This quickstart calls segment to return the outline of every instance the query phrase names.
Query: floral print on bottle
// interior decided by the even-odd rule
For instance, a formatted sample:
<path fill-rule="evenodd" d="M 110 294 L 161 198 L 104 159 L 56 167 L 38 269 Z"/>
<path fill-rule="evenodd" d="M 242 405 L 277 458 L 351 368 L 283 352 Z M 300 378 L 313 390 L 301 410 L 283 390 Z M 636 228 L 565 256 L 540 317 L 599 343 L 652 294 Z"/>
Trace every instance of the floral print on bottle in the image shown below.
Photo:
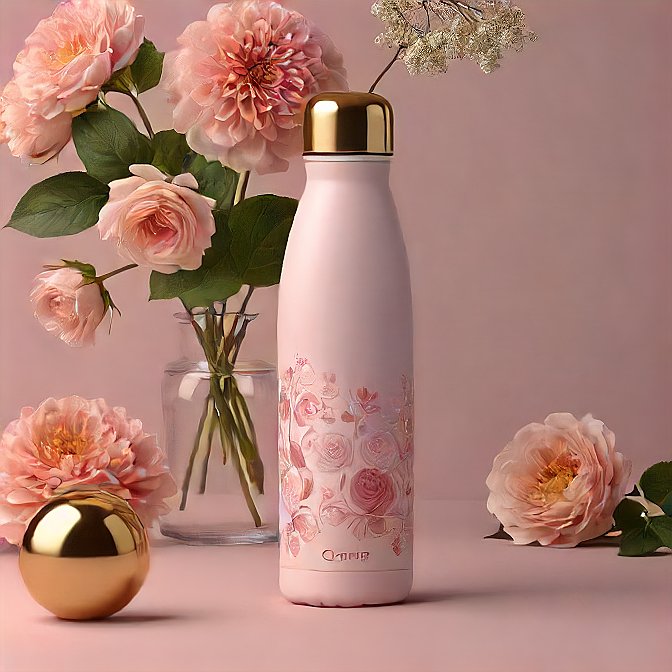
<path fill-rule="evenodd" d="M 384 392 L 363 387 L 354 390 L 340 389 L 335 373 L 316 373 L 307 359 L 297 357 L 295 365 L 281 375 L 279 401 L 280 434 L 279 443 L 282 520 L 290 521 L 281 526 L 281 543 L 294 558 L 328 526 L 345 526 L 356 539 L 387 538 L 390 553 L 400 557 L 409 545 L 412 529 L 413 497 L 413 389 L 409 378 L 402 375 L 397 389 Z"/>

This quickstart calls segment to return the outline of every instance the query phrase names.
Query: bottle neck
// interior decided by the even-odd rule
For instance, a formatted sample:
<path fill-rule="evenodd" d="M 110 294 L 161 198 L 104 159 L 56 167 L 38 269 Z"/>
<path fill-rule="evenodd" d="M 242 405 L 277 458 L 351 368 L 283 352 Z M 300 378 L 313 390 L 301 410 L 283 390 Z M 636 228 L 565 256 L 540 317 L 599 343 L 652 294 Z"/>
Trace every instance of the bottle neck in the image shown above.
<path fill-rule="evenodd" d="M 392 157 L 369 155 L 328 155 L 324 156 L 310 155 L 304 157 L 308 181 L 340 179 L 358 181 L 364 179 L 368 181 L 373 180 L 389 186 L 390 169 Z"/>

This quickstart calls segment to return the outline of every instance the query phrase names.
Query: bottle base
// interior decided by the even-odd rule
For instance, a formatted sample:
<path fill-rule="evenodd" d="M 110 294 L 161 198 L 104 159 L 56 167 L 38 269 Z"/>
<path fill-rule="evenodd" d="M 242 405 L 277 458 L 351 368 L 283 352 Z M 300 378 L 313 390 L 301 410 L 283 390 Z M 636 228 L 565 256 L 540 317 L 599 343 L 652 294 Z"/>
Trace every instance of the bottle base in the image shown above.
<path fill-rule="evenodd" d="M 411 590 L 413 579 L 413 570 L 370 571 L 364 572 L 328 572 L 316 570 L 307 570 L 280 568 L 280 590 L 284 597 L 295 604 L 323 607 L 356 607 L 392 604 L 401 602 L 407 598 Z"/>

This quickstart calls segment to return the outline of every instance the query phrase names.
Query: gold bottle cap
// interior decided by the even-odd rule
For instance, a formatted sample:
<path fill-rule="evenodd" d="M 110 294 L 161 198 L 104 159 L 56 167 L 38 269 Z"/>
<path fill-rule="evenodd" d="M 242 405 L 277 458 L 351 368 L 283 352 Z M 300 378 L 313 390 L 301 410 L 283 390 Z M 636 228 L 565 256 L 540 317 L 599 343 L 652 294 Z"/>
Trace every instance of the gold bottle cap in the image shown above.
<path fill-rule="evenodd" d="M 353 92 L 333 92 L 319 94 L 311 99 L 305 111 L 304 130 L 305 155 L 360 154 L 389 156 L 393 154 L 393 140 L 394 122 L 392 105 L 384 98 L 376 94 Z"/>

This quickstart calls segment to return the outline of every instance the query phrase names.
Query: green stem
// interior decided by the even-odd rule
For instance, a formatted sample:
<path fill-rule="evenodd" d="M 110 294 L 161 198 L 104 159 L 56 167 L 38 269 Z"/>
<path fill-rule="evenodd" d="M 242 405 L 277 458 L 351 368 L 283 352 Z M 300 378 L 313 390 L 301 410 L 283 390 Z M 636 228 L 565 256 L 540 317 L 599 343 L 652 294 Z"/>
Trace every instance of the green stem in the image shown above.
<path fill-rule="evenodd" d="M 239 440 L 241 439 L 240 429 L 237 424 L 227 400 L 227 396 L 224 390 L 227 390 L 226 378 L 221 381 L 225 389 L 220 388 L 220 383 L 213 384 L 212 388 L 215 394 L 215 403 L 218 411 L 222 431 L 225 433 L 229 432 L 237 434 L 232 439 L 230 447 L 231 449 L 231 457 L 238 474 L 242 492 L 249 511 L 253 518 L 256 527 L 262 527 L 262 521 L 251 493 L 250 486 L 241 461 Z"/>
<path fill-rule="evenodd" d="M 242 465 L 238 449 L 234 446 L 232 451 L 232 455 L 238 474 L 241 487 L 246 503 L 255 523 L 255 527 L 260 528 L 262 525 L 262 521 L 257 509 L 253 498 L 251 494 L 250 488 L 244 471 Z"/>
<path fill-rule="evenodd" d="M 137 95 L 129 91 L 127 94 L 133 102 L 141 118 L 149 136 L 151 140 L 154 138 L 155 134 L 153 129 L 149 118 Z"/>
<path fill-rule="evenodd" d="M 210 373 L 210 397 L 215 405 L 208 428 L 208 446 L 210 446 L 212 435 L 218 425 L 224 465 L 229 455 L 238 474 L 242 493 L 254 522 L 258 528 L 263 524 L 252 494 L 251 488 L 253 484 L 263 495 L 263 464 L 259 455 L 257 439 L 247 403 L 239 389 L 233 376 L 233 364 L 228 355 L 220 357 L 217 339 L 224 335 L 224 328 L 216 322 L 220 316 L 207 311 L 203 316 L 203 327 L 192 315 L 192 324 L 207 360 Z M 183 487 L 183 501 L 186 505 L 186 491 L 193 472 L 193 462 L 198 451 L 197 446 L 202 447 L 209 415 L 205 414 L 199 426 L 197 439 Z M 201 487 L 203 492 L 205 485 L 206 471 L 201 477 Z M 218 334 L 218 329 L 222 329 L 222 334 Z"/>
<path fill-rule="evenodd" d="M 209 411 L 210 399 L 209 395 L 206 399 L 203 411 L 200 420 L 193 447 L 183 481 L 182 490 L 182 495 L 179 510 L 184 511 L 186 507 L 191 480 L 196 457 L 200 449 L 203 432 L 207 416 Z"/>
<path fill-rule="evenodd" d="M 100 284 L 113 277 L 130 270 L 137 268 L 139 264 L 130 264 L 106 274 L 95 279 L 96 283 Z"/>
<path fill-rule="evenodd" d="M 243 315 L 245 315 L 247 310 L 248 305 L 250 301 L 255 290 L 255 287 L 250 285 L 243 301 L 239 312 Z"/>
<path fill-rule="evenodd" d="M 245 200 L 246 196 L 247 189 L 249 185 L 250 177 L 250 171 L 244 171 L 240 173 L 235 196 L 234 201 L 234 206 Z"/>
<path fill-rule="evenodd" d="M 208 471 L 209 467 L 209 461 L 211 456 L 214 433 L 218 423 L 216 422 L 214 400 L 211 396 L 208 396 L 208 412 L 206 420 L 207 433 L 206 454 L 203 463 L 199 488 L 199 494 L 204 494 L 206 489 Z"/>
<path fill-rule="evenodd" d="M 258 442 L 246 399 L 239 390 L 233 379 L 234 392 L 232 394 L 232 399 L 235 405 L 235 414 L 238 419 L 240 434 L 247 443 L 248 453 L 250 457 L 247 468 L 251 469 L 251 477 L 260 494 L 264 494 L 264 466 L 258 451 Z"/>

